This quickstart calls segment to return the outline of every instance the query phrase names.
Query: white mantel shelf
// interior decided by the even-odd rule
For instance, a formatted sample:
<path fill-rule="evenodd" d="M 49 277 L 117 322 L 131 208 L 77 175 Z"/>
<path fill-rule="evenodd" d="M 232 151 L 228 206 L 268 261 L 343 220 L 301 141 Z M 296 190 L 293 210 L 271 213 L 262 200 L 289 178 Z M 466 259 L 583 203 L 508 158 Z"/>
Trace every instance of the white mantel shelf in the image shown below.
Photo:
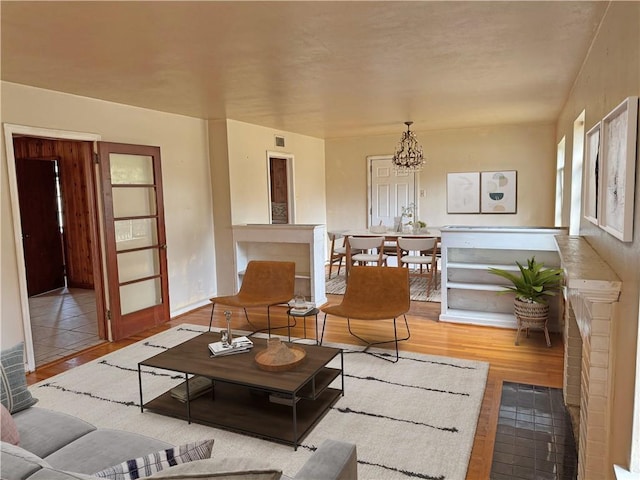
<path fill-rule="evenodd" d="M 616 302 L 620 294 L 622 282 L 615 273 L 594 250 L 583 237 L 573 236 L 556 236 L 555 238 L 564 271 L 566 289 L 577 291 L 592 302 Z"/>

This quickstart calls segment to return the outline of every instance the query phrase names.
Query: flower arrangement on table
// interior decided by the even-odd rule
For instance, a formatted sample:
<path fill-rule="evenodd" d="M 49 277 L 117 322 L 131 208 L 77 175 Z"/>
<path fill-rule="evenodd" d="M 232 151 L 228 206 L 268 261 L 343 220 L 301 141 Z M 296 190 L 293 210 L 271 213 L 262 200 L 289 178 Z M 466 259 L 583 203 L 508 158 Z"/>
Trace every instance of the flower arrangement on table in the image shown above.
<path fill-rule="evenodd" d="M 400 221 L 398 228 L 399 232 L 403 225 L 410 226 L 414 233 L 419 233 L 420 229 L 426 228 L 427 224 L 423 221 L 415 219 L 416 211 L 417 208 L 415 203 L 411 203 L 405 207 L 402 207 Z M 405 224 L 404 219 L 406 218 L 409 220 Z"/>

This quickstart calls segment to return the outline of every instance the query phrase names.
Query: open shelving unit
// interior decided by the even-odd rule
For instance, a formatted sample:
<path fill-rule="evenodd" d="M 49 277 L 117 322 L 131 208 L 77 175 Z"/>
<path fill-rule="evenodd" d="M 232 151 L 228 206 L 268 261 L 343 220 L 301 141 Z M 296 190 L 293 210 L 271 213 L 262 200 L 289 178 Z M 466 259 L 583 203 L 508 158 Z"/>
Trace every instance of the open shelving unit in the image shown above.
<path fill-rule="evenodd" d="M 517 328 L 517 324 L 513 311 L 513 293 L 500 294 L 508 284 L 506 280 L 489 272 L 490 267 L 518 272 L 517 261 L 525 265 L 528 258 L 534 256 L 548 267 L 560 267 L 560 261 L 554 236 L 566 234 L 565 228 L 492 227 L 446 226 L 441 229 L 442 273 L 442 296 L 440 320 L 449 322 L 474 324 L 507 328 Z M 550 299 L 550 314 L 549 329 L 553 331 L 561 331 L 562 296 L 558 295 Z"/>

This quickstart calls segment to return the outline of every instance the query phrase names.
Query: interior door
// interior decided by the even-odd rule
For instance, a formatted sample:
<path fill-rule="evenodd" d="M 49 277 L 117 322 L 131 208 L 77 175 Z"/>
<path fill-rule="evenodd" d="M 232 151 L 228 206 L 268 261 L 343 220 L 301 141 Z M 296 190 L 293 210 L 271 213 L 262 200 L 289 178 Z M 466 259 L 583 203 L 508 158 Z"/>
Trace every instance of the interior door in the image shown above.
<path fill-rule="evenodd" d="M 414 190 L 415 173 L 411 172 L 397 172 L 393 167 L 391 157 L 370 159 L 370 183 L 371 187 L 370 196 L 370 226 L 382 224 L 390 228 L 394 227 L 394 217 L 400 217 L 403 208 L 415 201 Z"/>
<path fill-rule="evenodd" d="M 65 286 L 63 244 L 58 219 L 56 180 L 56 162 L 52 159 L 41 160 L 18 158 L 16 162 L 16 172 L 20 210 L 20 214 L 23 237 L 23 245 L 28 295 L 32 296 Z"/>
<path fill-rule="evenodd" d="M 270 190 L 271 202 L 272 224 L 285 224 L 289 223 L 288 198 L 287 160 L 283 158 L 270 158 Z"/>
<path fill-rule="evenodd" d="M 109 307 L 113 340 L 124 338 L 170 320 L 169 305 L 166 242 L 163 202 L 160 149 L 156 147 L 98 142 L 104 202 L 106 262 L 109 293 Z"/>

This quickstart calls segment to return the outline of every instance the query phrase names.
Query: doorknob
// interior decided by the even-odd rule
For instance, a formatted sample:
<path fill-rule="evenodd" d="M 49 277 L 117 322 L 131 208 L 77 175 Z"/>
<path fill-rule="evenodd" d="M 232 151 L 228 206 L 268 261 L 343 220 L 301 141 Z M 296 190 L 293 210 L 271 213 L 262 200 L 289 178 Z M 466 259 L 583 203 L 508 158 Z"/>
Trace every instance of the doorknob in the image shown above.
<path fill-rule="evenodd" d="M 160 247 L 158 248 L 165 250 L 167 249 L 167 245 L 166 244 L 162 244 L 158 246 Z"/>

